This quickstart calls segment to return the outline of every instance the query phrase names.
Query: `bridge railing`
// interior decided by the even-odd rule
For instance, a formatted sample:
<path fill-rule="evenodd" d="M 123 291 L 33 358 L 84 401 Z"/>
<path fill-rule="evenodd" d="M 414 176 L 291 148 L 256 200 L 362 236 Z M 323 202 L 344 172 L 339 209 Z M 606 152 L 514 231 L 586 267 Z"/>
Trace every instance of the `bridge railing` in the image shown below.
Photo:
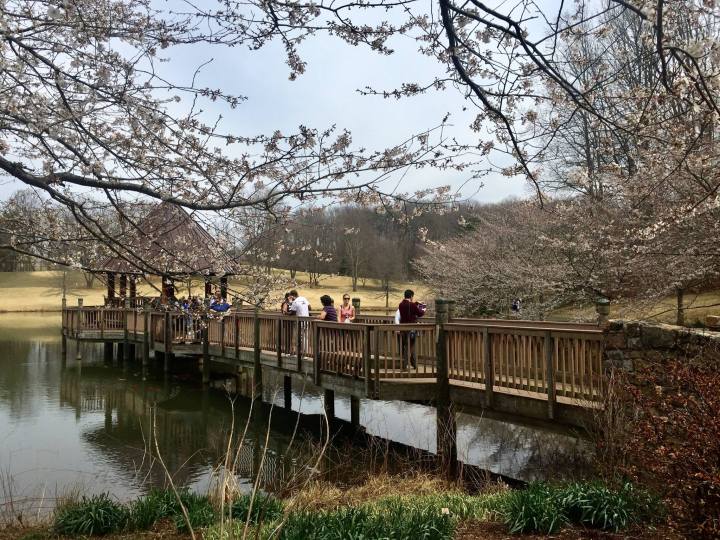
<path fill-rule="evenodd" d="M 569 400 L 601 401 L 603 389 L 603 333 L 597 326 L 533 321 L 473 319 L 453 319 L 442 327 L 449 380 L 457 384 L 493 391 L 508 392 L 544 399 L 565 398 Z M 302 362 L 310 362 L 316 374 L 329 373 L 344 377 L 361 378 L 378 386 L 383 380 L 412 379 L 437 379 L 438 326 L 431 323 L 398 325 L 387 322 L 391 317 L 373 316 L 358 318 L 358 322 L 350 324 L 330 323 L 310 318 L 302 318 L 261 311 L 258 315 L 260 331 L 259 348 L 268 355 L 277 356 L 278 365 L 302 367 Z M 63 312 L 63 327 L 72 336 L 85 331 L 101 337 L 112 331 L 117 338 L 125 330 L 136 337 L 144 332 L 144 318 L 148 316 L 150 339 L 161 344 L 166 340 L 165 327 L 169 321 L 169 337 L 175 343 L 200 343 L 202 326 L 207 323 L 209 343 L 224 349 L 254 349 L 255 312 L 243 310 L 205 321 L 186 313 L 98 307 L 66 308 Z"/>
<path fill-rule="evenodd" d="M 548 395 L 549 390 L 554 390 L 555 396 L 591 401 L 599 401 L 602 390 L 602 331 L 596 327 L 574 328 L 566 330 L 559 324 L 544 326 L 540 323 L 527 326 L 498 324 L 495 320 L 485 325 L 479 321 L 472 324 L 451 323 L 444 326 L 449 375 L 449 379 L 474 383 L 497 390 L 511 390 L 515 393 L 538 397 Z"/>

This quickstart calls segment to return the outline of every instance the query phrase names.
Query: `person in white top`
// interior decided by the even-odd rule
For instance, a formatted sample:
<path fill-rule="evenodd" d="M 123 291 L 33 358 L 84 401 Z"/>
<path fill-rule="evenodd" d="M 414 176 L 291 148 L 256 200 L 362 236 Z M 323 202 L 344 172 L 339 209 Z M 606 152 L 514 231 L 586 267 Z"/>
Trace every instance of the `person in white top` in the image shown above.
<path fill-rule="evenodd" d="M 289 312 L 297 316 L 304 317 L 309 317 L 309 310 L 310 308 L 308 300 L 304 297 L 299 295 L 295 289 L 290 292 L 289 302 L 290 300 Z"/>

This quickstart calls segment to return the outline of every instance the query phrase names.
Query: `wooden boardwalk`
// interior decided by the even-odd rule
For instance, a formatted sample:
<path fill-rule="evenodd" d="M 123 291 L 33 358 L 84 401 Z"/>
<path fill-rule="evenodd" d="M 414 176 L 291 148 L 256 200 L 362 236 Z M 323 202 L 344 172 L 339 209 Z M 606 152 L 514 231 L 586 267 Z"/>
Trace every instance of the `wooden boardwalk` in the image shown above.
<path fill-rule="evenodd" d="M 137 346 L 146 362 L 149 350 L 154 350 L 171 362 L 174 355 L 205 357 L 202 376 L 208 382 L 212 371 L 233 374 L 241 368 L 250 368 L 259 382 L 263 371 L 312 383 L 328 391 L 348 394 L 354 399 L 362 398 L 429 402 L 434 400 L 438 383 L 447 382 L 452 405 L 464 409 L 491 409 L 520 416 L 549 419 L 581 426 L 592 411 L 600 406 L 604 387 L 602 330 L 596 325 L 479 319 L 452 319 L 441 326 L 431 322 L 398 326 L 385 316 L 359 316 L 353 324 L 326 323 L 315 319 L 283 316 L 277 313 L 242 310 L 207 320 L 201 320 L 177 311 L 154 311 L 138 308 L 73 307 L 63 309 L 63 337 L 85 341 L 123 342 Z M 410 354 L 410 341 L 414 342 L 415 362 Z"/>

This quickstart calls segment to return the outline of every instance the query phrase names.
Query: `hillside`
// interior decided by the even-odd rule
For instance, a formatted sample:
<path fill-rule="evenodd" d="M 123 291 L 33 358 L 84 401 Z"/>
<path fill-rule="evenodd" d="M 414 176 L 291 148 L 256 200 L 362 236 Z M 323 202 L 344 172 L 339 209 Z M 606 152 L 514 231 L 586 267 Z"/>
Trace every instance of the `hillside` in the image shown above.
<path fill-rule="evenodd" d="M 66 271 L 0 272 L 0 312 L 17 311 L 56 311 L 60 309 L 63 287 L 63 274 L 65 274 L 65 286 L 68 305 L 77 305 L 77 298 L 83 298 L 85 305 L 97 305 L 102 303 L 106 285 L 96 279 L 92 287 L 88 288 L 81 272 L 76 270 Z M 378 280 L 365 280 L 365 287 L 359 286 L 358 292 L 352 292 L 350 277 L 340 276 L 321 276 L 319 286 L 308 286 L 309 279 L 305 273 L 297 273 L 297 290 L 308 299 L 313 307 L 320 307 L 320 296 L 327 294 L 334 298 L 337 306 L 342 302 L 342 295 L 347 292 L 353 297 L 360 297 L 362 306 L 379 308 L 385 306 L 385 296 Z M 390 306 L 396 306 L 401 300 L 403 291 L 407 288 L 412 288 L 416 291 L 418 299 L 428 300 L 427 291 L 422 285 L 406 282 L 391 284 Z M 269 309 L 279 304 L 284 292 L 291 287 L 291 282 L 288 274 L 282 271 L 274 271 L 275 275 L 286 279 L 286 287 L 280 287 L 271 293 Z M 139 282 L 137 287 L 138 295 L 156 296 L 159 280 L 155 279 L 150 282 Z M 246 285 L 240 280 L 230 279 L 229 286 L 231 291 L 246 291 Z M 203 294 L 203 284 L 199 279 L 191 283 L 191 294 Z M 188 290 L 184 287 L 178 291 L 178 296 L 188 296 Z"/>

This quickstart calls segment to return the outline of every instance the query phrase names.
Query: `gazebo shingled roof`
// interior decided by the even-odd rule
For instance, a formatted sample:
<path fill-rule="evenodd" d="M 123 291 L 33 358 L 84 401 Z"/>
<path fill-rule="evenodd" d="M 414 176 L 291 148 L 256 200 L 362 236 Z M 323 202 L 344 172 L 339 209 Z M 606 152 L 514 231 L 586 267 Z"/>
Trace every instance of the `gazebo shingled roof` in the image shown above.
<path fill-rule="evenodd" d="M 144 265 L 153 269 L 153 273 L 170 276 L 187 275 L 227 275 L 236 273 L 237 267 L 233 260 L 227 256 L 216 240 L 181 207 L 171 203 L 164 202 L 155 206 L 141 222 L 126 242 L 127 259 L 142 261 Z M 112 256 L 101 262 L 101 271 L 118 273 L 135 274 L 142 273 L 130 262 L 120 257 Z"/>

